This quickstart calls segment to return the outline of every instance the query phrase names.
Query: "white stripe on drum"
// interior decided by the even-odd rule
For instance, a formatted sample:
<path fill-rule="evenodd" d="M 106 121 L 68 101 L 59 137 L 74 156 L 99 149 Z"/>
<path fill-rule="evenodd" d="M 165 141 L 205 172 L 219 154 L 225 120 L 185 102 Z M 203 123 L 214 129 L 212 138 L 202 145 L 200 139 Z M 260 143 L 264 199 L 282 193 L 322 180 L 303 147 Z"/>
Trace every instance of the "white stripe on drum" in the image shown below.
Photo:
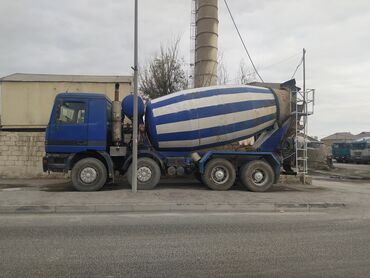
<path fill-rule="evenodd" d="M 166 95 L 155 99 L 150 101 L 152 104 L 156 103 L 175 97 L 182 95 L 184 95 L 201 92 L 213 90 L 224 89 L 245 88 L 247 92 L 251 87 L 252 89 L 256 89 L 263 90 L 261 89 L 270 90 L 266 88 L 265 88 L 247 85 L 217 85 L 219 86 L 214 86 L 198 88 L 190 89 L 185 90 Z"/>
<path fill-rule="evenodd" d="M 273 94 L 263 93 L 252 93 L 244 92 L 246 93 L 231 94 L 223 95 L 219 95 L 197 99 L 193 99 L 176 103 L 153 109 L 153 113 L 155 117 L 189 110 L 203 108 L 218 105 L 226 104 L 237 103 L 245 101 L 273 100 L 275 99 Z"/>
<path fill-rule="evenodd" d="M 191 120 L 184 121 L 158 125 L 156 127 L 158 134 L 163 134 L 177 132 L 183 132 L 203 129 L 208 128 L 227 125 L 242 122 L 244 118 L 246 120 L 250 120 L 275 113 L 276 113 L 276 106 L 271 106 L 267 107 L 250 110 L 233 113 L 214 116 L 210 117 Z"/>
<path fill-rule="evenodd" d="M 252 135 L 274 124 L 275 120 L 270 121 L 266 122 L 255 127 L 235 132 L 221 135 L 203 138 L 191 140 L 167 141 L 159 141 L 159 148 L 184 148 L 199 147 L 200 150 L 204 146 L 209 144 L 220 143 L 233 140 L 237 138 L 241 138 L 243 137 L 247 138 Z"/>

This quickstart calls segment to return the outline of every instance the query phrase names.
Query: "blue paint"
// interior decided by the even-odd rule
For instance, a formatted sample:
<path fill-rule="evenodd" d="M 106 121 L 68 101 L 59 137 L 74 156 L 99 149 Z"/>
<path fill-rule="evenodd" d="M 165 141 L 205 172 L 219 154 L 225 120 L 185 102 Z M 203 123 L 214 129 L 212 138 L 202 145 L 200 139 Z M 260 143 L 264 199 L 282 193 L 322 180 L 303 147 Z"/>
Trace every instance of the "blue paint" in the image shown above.
<path fill-rule="evenodd" d="M 145 113 L 145 122 L 146 132 L 149 140 L 154 148 L 158 149 L 159 145 L 158 144 L 158 140 L 155 122 L 153 112 L 153 108 L 152 110 L 151 105 L 150 101 L 147 105 Z"/>
<path fill-rule="evenodd" d="M 207 144 L 195 147 L 184 147 L 178 148 L 180 147 L 174 148 L 173 147 L 169 148 L 161 147 L 162 148 L 157 147 L 156 149 L 159 151 L 169 151 L 192 152 L 204 149 L 208 149 L 214 147 L 218 147 L 221 145 L 228 145 L 228 144 L 243 140 L 247 137 L 243 136 L 240 137 L 225 141 L 213 143 L 211 144 Z M 261 131 L 258 131 L 258 132 L 251 134 L 248 137 L 253 137 L 261 133 Z M 273 126 L 269 127 L 272 128 L 272 127 Z"/>
<path fill-rule="evenodd" d="M 198 119 L 227 114 L 246 111 L 261 108 L 275 106 L 276 104 L 275 100 L 251 100 L 247 101 L 234 103 L 223 104 L 193 109 L 177 112 L 155 117 L 156 125 L 185 121 L 194 119 Z"/>
<path fill-rule="evenodd" d="M 61 93 L 56 96 L 55 103 L 46 132 L 46 142 L 45 149 L 47 153 L 71 153 L 82 152 L 91 150 L 98 151 L 103 151 L 107 150 L 108 131 L 107 118 L 107 107 L 111 102 L 104 94 L 80 93 Z M 59 123 L 57 120 L 59 106 L 66 102 L 72 102 L 83 103 L 85 108 L 84 123 Z"/>
<path fill-rule="evenodd" d="M 259 88 L 255 87 L 245 86 L 246 87 L 222 88 L 214 88 L 210 87 L 210 89 L 205 91 L 183 94 L 162 100 L 160 100 L 161 98 L 156 99 L 156 103 L 152 103 L 152 107 L 155 108 L 161 107 L 176 103 L 180 103 L 184 101 L 203 98 L 212 96 L 221 95 L 235 94 L 244 93 L 263 93 L 272 94 L 270 90 L 266 88 Z"/>
<path fill-rule="evenodd" d="M 145 121 L 148 137 L 154 148 L 159 151 L 189 151 L 218 146 L 242 140 L 260 132 L 263 130 L 255 130 L 254 134 L 245 132 L 244 136 L 236 137 L 226 141 L 225 137 L 218 139 L 215 136 L 230 134 L 237 136 L 236 132 L 252 128 L 278 117 L 278 104 L 272 91 L 266 88 L 257 88 L 248 86 L 231 88 L 229 87 L 224 88 L 214 87 L 198 92 L 189 93 L 185 91 L 179 94 L 175 94 L 171 97 L 167 95 L 164 100 L 159 99 L 155 101 L 147 104 Z M 236 95 L 235 102 L 227 103 L 223 103 L 220 98 L 211 99 L 208 106 L 204 107 L 197 107 L 197 99 L 218 95 Z M 224 121 L 222 115 L 230 115 L 241 112 L 251 111 L 256 109 L 255 114 L 252 118 L 242 118 L 236 123 L 231 123 L 235 121 L 232 117 Z M 187 100 L 194 100 L 182 108 L 180 104 L 177 113 L 170 112 L 166 113 L 166 106 L 175 103 L 180 103 Z M 219 116 L 220 118 L 219 123 L 215 122 L 207 128 L 202 128 L 202 126 L 197 120 L 207 121 L 207 118 Z M 276 108 L 276 112 L 266 116 L 255 119 L 259 114 L 258 109 L 269 108 Z M 256 93 L 263 93 L 260 97 L 256 96 L 255 100 L 242 100 L 238 101 L 238 94 L 245 96 Z M 199 145 L 202 138 L 211 138 L 208 145 Z M 193 139 L 194 143 L 190 146 L 184 146 L 182 142 L 188 141 Z M 155 116 L 157 106 L 160 107 L 164 114 Z M 263 99 L 269 93 L 273 99 Z M 175 127 L 178 122 L 182 124 L 181 128 Z M 273 124 L 260 129 L 269 129 Z M 172 142 L 171 146 L 166 146 L 166 142 Z M 170 126 L 164 126 L 167 124 L 173 124 Z M 176 141 L 180 142 L 176 146 Z M 161 127 L 160 132 L 157 130 Z"/>
<path fill-rule="evenodd" d="M 276 113 L 250 120 L 247 120 L 240 122 L 228 125 L 216 127 L 190 131 L 182 132 L 177 132 L 162 134 L 158 134 L 158 141 L 176 141 L 179 137 L 186 138 L 189 140 L 203 138 L 220 135 L 252 128 L 256 126 L 272 120 L 276 119 Z"/>
<path fill-rule="evenodd" d="M 292 121 L 288 120 L 284 122 L 282 126 L 269 136 L 261 146 L 260 149 L 263 152 L 276 152 L 280 147 L 280 145 L 288 130 Z"/>
<path fill-rule="evenodd" d="M 122 104 L 122 113 L 130 119 L 132 119 L 134 114 L 133 111 L 134 95 L 130 94 L 123 99 Z M 142 118 L 144 114 L 145 106 L 144 108 L 144 103 L 141 97 L 138 97 L 138 118 Z"/>

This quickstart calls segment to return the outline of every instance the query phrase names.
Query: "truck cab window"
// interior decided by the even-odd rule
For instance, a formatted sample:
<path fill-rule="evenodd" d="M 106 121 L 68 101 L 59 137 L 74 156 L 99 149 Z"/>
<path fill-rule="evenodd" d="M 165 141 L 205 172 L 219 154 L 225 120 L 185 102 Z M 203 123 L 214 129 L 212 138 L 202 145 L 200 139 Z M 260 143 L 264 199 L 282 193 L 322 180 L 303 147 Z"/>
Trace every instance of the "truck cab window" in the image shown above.
<path fill-rule="evenodd" d="M 85 103 L 81 102 L 64 102 L 61 106 L 59 110 L 59 113 L 57 117 L 59 123 L 64 124 L 80 124 L 84 123 L 85 115 Z"/>

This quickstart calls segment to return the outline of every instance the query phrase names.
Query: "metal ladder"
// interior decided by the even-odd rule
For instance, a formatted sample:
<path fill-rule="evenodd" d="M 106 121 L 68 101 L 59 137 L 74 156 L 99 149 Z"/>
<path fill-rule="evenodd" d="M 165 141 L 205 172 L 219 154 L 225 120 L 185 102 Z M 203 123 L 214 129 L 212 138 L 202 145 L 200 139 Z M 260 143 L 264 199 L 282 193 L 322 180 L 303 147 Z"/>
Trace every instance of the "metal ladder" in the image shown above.
<path fill-rule="evenodd" d="M 295 164 L 296 174 L 303 177 L 303 183 L 305 183 L 306 176 L 308 172 L 308 155 L 307 146 L 308 124 L 308 116 L 313 115 L 314 111 L 315 89 L 308 89 L 295 92 L 295 111 L 292 113 L 295 114 Z M 299 138 L 303 138 L 303 140 L 299 142 Z"/>

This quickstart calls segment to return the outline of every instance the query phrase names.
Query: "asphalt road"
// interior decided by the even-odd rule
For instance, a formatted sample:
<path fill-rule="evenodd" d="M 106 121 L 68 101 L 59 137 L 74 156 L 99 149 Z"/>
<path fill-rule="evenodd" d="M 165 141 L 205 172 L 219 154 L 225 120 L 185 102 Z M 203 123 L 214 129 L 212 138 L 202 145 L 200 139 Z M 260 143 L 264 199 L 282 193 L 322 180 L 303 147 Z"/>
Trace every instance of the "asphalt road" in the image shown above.
<path fill-rule="evenodd" d="M 207 214 L 191 213 L 187 214 L 124 214 L 14 215 L 0 215 L 0 277 L 7 277 L 224 277 L 255 277 L 370 277 L 370 219 L 345 217 L 337 214 L 290 214 L 286 213 L 264 214 L 219 213 Z"/>

